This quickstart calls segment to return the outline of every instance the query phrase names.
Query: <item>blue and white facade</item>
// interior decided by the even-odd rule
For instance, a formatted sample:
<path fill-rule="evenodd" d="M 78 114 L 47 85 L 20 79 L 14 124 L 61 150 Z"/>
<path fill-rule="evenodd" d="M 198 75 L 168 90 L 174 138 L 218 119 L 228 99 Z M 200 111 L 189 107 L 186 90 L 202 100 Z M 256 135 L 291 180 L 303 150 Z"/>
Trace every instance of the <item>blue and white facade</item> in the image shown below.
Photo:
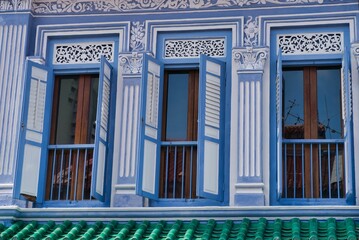
<path fill-rule="evenodd" d="M 127 207 L 266 206 L 273 208 L 290 205 L 335 206 L 358 205 L 359 181 L 359 6 L 358 0 L 247 0 L 123 1 L 7 0 L 0 3 L 0 205 L 26 207 Z M 57 78 L 96 74 L 98 81 L 95 120 L 93 124 L 93 142 L 61 144 L 53 141 Z M 286 99 L 301 89 L 288 90 L 289 83 L 283 80 L 299 69 L 306 74 L 307 67 L 310 80 L 313 69 L 318 69 L 314 79 L 319 79 L 321 69 L 335 71 L 338 76 L 338 85 L 326 82 L 313 93 L 304 96 L 304 101 L 322 91 L 327 92 L 326 105 L 311 112 L 316 116 L 321 114 L 320 109 L 336 108 L 330 99 L 338 98 L 338 113 L 324 112 L 326 120 L 315 120 L 314 137 L 285 137 L 285 132 L 292 131 L 302 134 L 308 119 L 320 119 L 287 110 Z M 194 119 L 195 139 L 177 141 L 163 140 L 164 123 L 169 121 L 169 104 L 165 99 L 175 93 L 165 93 L 171 74 L 189 74 L 191 71 L 198 79 L 195 96 Z M 170 146 L 178 158 L 195 159 L 193 163 L 174 163 L 166 169 L 175 158 L 168 157 Z M 174 171 L 183 193 L 168 190 L 177 180 L 169 180 L 170 171 Z M 295 122 L 285 123 L 284 116 L 294 116 Z M 65 126 L 59 125 L 57 132 L 66 131 Z M 335 114 L 339 119 L 335 126 L 332 119 Z M 188 171 L 191 177 L 185 179 L 184 174 Z"/>

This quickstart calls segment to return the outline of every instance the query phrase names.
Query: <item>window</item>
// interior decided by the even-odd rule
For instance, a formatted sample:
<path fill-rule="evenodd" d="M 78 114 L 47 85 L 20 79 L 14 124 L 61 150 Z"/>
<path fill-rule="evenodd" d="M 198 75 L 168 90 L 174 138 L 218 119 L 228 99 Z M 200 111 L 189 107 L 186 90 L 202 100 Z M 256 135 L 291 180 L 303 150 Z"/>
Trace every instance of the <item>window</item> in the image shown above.
<path fill-rule="evenodd" d="M 55 81 L 53 100 L 51 129 L 50 138 L 50 146 L 48 160 L 48 166 L 46 186 L 46 195 L 45 200 L 86 200 L 90 199 L 93 153 L 93 146 L 95 139 L 95 133 L 97 106 L 99 75 L 83 75 L 67 76 L 56 76 Z M 79 149 L 64 149 L 60 150 L 58 146 L 65 145 L 75 145 L 81 144 L 89 146 Z"/>
<path fill-rule="evenodd" d="M 161 175 L 160 186 L 160 198 L 180 198 L 191 199 L 196 198 L 196 176 L 197 158 L 198 104 L 198 70 L 192 70 L 188 71 L 165 71 L 164 88 L 162 126 L 161 168 L 160 177 Z"/>
<path fill-rule="evenodd" d="M 19 168 L 18 183 L 15 194 L 18 197 L 22 196 L 29 200 L 39 203 L 55 201 L 65 201 L 97 199 L 105 202 L 105 178 L 108 149 L 110 101 L 112 66 L 102 56 L 98 75 L 63 75 L 52 78 L 53 72 L 46 66 L 29 61 L 27 63 L 27 69 L 23 128 L 19 151 Z"/>
<path fill-rule="evenodd" d="M 278 174 L 277 187 L 279 202 L 286 204 L 300 203 L 307 204 L 314 200 L 316 203 L 331 204 L 349 203 L 351 199 L 352 184 L 349 180 L 351 175 L 350 140 L 351 136 L 350 129 L 351 124 L 350 115 L 350 86 L 348 76 L 348 65 L 345 56 L 341 65 L 337 64 L 306 65 L 291 67 L 295 64 L 289 64 L 283 68 L 281 53 L 277 61 L 277 150 L 278 160 L 277 164 Z"/>
<path fill-rule="evenodd" d="M 225 66 L 223 62 L 201 55 L 199 70 L 173 71 L 163 71 L 163 65 L 157 60 L 146 54 L 143 74 L 142 97 L 143 97 L 141 118 L 142 118 L 140 146 L 140 168 L 138 176 L 137 194 L 156 200 L 166 199 L 190 201 L 207 199 L 223 202 L 224 134 L 224 120 Z"/>

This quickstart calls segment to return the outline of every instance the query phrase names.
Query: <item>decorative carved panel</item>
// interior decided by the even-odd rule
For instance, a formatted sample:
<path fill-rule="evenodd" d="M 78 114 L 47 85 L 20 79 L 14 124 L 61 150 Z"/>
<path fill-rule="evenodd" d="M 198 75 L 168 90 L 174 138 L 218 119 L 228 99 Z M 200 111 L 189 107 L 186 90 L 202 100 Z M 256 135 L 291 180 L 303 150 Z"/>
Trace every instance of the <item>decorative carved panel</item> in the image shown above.
<path fill-rule="evenodd" d="M 217 57 L 223 57 L 226 55 L 225 48 L 225 43 L 226 43 L 224 38 L 217 38 L 213 39 L 201 39 L 169 40 L 165 40 L 164 58 L 197 58 L 200 54 L 204 54 L 208 56 Z"/>
<path fill-rule="evenodd" d="M 281 48 L 283 55 L 313 54 L 339 53 L 343 52 L 343 33 L 339 32 L 334 32 L 330 33 L 306 33 L 292 34 L 278 35 L 277 44 L 278 42 L 278 48 Z"/>
<path fill-rule="evenodd" d="M 114 56 L 114 43 L 106 43 L 100 42 L 102 43 L 84 43 L 62 44 L 56 44 L 54 47 L 54 51 L 53 64 L 73 64 L 94 63 L 100 63 L 100 58 L 103 54 L 109 62 L 113 62 Z"/>

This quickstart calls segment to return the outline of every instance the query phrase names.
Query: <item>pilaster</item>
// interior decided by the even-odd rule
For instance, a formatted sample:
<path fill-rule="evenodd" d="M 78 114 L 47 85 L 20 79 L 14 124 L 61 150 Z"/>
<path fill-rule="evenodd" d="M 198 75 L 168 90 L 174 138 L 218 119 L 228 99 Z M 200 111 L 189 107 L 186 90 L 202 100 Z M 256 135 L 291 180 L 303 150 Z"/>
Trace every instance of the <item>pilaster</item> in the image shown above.
<path fill-rule="evenodd" d="M 18 145 L 21 126 L 21 118 L 22 102 L 24 86 L 24 82 L 23 78 L 24 74 L 25 59 L 27 54 L 27 44 L 29 24 L 29 18 L 28 14 L 5 14 L 0 17 L 0 119 L 0 205 L 10 205 L 14 204 L 12 199 L 15 174 L 16 163 L 18 151 Z M 0 10 L 10 10 L 19 9 L 21 5 L 14 5 L 14 2 L 21 2 L 19 1 L 2 1 L 0 4 Z"/>
<path fill-rule="evenodd" d="M 111 206 L 118 207 L 138 207 L 143 205 L 143 198 L 135 194 L 136 186 L 137 148 L 139 125 L 140 88 L 142 73 L 142 64 L 143 54 L 141 53 L 134 52 L 130 53 L 120 53 L 119 60 L 120 65 L 119 74 L 121 78 L 117 93 L 117 106 L 122 106 L 122 108 L 118 114 L 116 112 L 116 119 L 120 120 L 119 128 L 115 135 L 119 138 L 114 141 L 119 143 L 119 146 L 114 148 L 114 160 L 113 177 L 114 188 L 112 194 L 112 201 Z"/>
<path fill-rule="evenodd" d="M 233 55 L 232 65 L 236 74 L 233 80 L 237 82 L 233 85 L 232 94 L 235 90 L 237 94 L 231 98 L 235 102 L 234 121 L 232 124 L 232 133 L 235 133 L 235 140 L 230 147 L 236 150 L 232 152 L 236 163 L 232 164 L 237 167 L 234 172 L 236 180 L 234 184 L 234 205 L 250 205 L 254 206 L 264 205 L 264 191 L 263 174 L 262 151 L 262 80 L 265 63 L 268 55 L 268 48 L 257 48 L 249 47 L 247 48 L 237 48 L 233 49 Z"/>

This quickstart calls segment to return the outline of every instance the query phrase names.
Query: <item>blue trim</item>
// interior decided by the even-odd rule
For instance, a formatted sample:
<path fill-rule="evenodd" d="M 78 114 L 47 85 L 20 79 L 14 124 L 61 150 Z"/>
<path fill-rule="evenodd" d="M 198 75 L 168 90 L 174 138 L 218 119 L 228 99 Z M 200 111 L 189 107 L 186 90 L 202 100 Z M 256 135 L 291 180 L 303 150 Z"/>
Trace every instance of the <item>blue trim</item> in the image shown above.
<path fill-rule="evenodd" d="M 334 32 L 332 31 L 342 32 L 344 36 L 343 46 L 350 46 L 349 29 L 347 24 L 338 24 L 336 25 L 330 25 L 326 26 L 281 28 L 274 28 L 271 32 L 270 67 L 270 77 L 271 81 L 270 88 L 270 141 L 270 204 L 273 205 L 341 205 L 348 205 L 355 204 L 354 181 L 354 174 L 350 173 L 348 175 L 349 183 L 347 182 L 346 187 L 349 191 L 345 199 L 286 199 L 278 198 L 277 193 L 277 178 L 278 174 L 277 169 L 277 134 L 275 134 L 277 130 L 276 109 L 276 86 L 275 82 L 276 76 L 276 59 L 277 55 L 276 50 L 276 37 L 278 34 L 297 33 L 322 32 Z M 343 54 L 319 54 L 307 55 L 303 55 L 283 56 L 283 66 L 307 66 L 309 65 L 324 66 L 340 65 L 343 58 Z M 337 139 L 339 140 L 325 140 L 325 143 L 329 141 L 334 143 L 347 142 L 350 149 L 347 153 L 352 154 L 353 150 L 351 146 L 351 140 Z M 351 168 L 353 159 L 349 156 L 347 156 L 349 167 Z M 321 143 L 323 140 L 306 140 L 310 143 Z M 282 140 L 285 142 L 295 143 L 297 140 Z M 345 54 L 349 53 L 349 49 L 343 49 Z M 354 133 L 350 132 L 351 136 Z M 351 121 L 350 126 L 353 125 Z M 301 139 L 300 142 L 304 142 Z"/>
<path fill-rule="evenodd" d="M 155 189 L 154 193 L 146 192 L 143 188 L 142 182 L 143 178 L 143 172 L 147 170 L 144 168 L 144 146 L 146 140 L 156 145 L 156 165 L 155 169 L 156 173 L 160 173 L 160 162 L 161 132 L 162 106 L 163 92 L 164 74 L 164 70 L 163 63 L 149 55 L 145 54 L 143 60 L 142 81 L 141 90 L 140 97 L 141 95 L 140 118 L 141 119 L 140 126 L 140 132 L 138 154 L 139 158 L 138 161 L 138 165 L 136 190 L 136 194 L 153 199 L 158 199 L 159 191 L 159 179 L 158 174 L 155 174 L 154 178 L 155 185 Z M 146 125 L 146 116 L 147 108 L 146 110 L 147 84 L 148 70 L 149 61 L 150 61 L 156 64 L 160 67 L 159 84 L 158 107 L 157 118 L 157 128 L 153 128 L 152 126 Z M 157 139 L 146 136 L 145 131 L 146 126 L 153 129 L 157 130 Z"/>

